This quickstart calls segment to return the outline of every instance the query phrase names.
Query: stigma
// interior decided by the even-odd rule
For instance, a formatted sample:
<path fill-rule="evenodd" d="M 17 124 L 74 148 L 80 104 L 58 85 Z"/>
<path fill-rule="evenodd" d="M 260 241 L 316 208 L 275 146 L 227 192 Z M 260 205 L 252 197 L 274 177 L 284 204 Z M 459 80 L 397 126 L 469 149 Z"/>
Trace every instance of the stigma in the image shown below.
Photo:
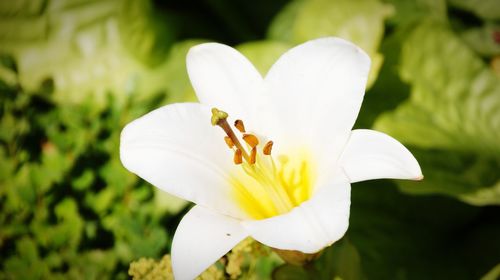
<path fill-rule="evenodd" d="M 257 162 L 257 151 L 260 141 L 255 135 L 246 133 L 245 127 L 243 121 L 239 119 L 234 122 L 234 126 L 241 135 L 241 139 L 246 143 L 246 149 L 243 145 L 227 121 L 228 115 L 227 113 L 216 108 L 212 108 L 212 116 L 211 121 L 212 125 L 221 127 L 226 134 L 224 140 L 228 147 L 234 151 L 233 162 L 238 165 L 243 163 L 244 159 L 248 164 L 253 165 Z M 273 141 L 269 141 L 262 147 L 262 154 L 270 156 L 273 144 Z"/>

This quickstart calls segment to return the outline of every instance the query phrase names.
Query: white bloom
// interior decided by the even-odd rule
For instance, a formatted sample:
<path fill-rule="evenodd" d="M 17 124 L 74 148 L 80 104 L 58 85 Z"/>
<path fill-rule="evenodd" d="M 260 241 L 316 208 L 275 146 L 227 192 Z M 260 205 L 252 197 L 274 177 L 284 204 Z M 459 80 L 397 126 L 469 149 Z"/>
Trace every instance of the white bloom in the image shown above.
<path fill-rule="evenodd" d="M 361 106 L 371 61 L 366 53 L 352 43 L 336 38 L 324 38 L 307 42 L 292 49 L 283 55 L 263 78 L 246 58 L 230 47 L 214 43 L 202 44 L 191 49 L 187 58 L 188 73 L 200 103 L 185 103 L 169 105 L 156 110 L 130 123 L 122 132 L 120 151 L 124 166 L 160 189 L 197 204 L 186 215 L 178 226 L 172 245 L 172 265 L 177 280 L 194 278 L 243 239 L 250 236 L 262 243 L 274 248 L 312 253 L 317 252 L 341 238 L 348 228 L 350 200 L 350 183 L 379 178 L 422 179 L 422 174 L 417 161 L 407 149 L 396 140 L 382 133 L 363 129 L 351 130 Z M 233 124 L 236 119 L 242 120 L 247 131 L 243 134 Z M 211 124 L 212 108 L 217 108 L 228 113 L 227 123 L 223 113 L 214 109 L 216 127 Z"/>

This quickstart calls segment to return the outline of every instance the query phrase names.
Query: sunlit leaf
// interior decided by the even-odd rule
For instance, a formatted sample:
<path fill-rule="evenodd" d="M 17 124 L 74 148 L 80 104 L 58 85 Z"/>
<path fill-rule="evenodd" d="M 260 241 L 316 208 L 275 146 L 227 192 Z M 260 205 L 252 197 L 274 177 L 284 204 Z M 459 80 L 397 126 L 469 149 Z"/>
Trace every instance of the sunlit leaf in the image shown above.
<path fill-rule="evenodd" d="M 487 155 L 498 155 L 500 151 L 498 141 L 500 134 L 500 81 L 479 57 L 478 57 L 444 25 L 430 22 L 421 25 L 412 34 L 403 47 L 402 60 L 400 71 L 403 79 L 412 84 L 411 98 L 395 111 L 384 115 L 376 121 L 375 128 L 386 132 L 405 143 L 426 148 L 440 148 L 466 152 L 472 152 Z"/>

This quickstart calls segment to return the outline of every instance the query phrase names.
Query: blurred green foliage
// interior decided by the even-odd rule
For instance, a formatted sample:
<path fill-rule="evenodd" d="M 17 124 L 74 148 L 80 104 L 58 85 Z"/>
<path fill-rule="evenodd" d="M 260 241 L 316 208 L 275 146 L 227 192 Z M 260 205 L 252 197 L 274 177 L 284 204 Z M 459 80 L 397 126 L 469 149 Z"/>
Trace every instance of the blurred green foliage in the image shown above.
<path fill-rule="evenodd" d="M 119 129 L 132 117 L 141 115 L 154 107 L 161 96 L 140 102 L 133 100 L 122 106 L 117 106 L 114 97 L 109 95 L 104 107 L 96 107 L 91 100 L 79 105 L 59 105 L 52 101 L 53 87 L 48 81 L 44 88 L 35 92 L 24 91 L 20 83 L 10 87 L 2 83 L 1 114 L 2 132 L 0 136 L 1 173 L 0 178 L 0 217 L 1 225 L 0 238 L 2 271 L 0 277 L 29 279 L 48 278 L 78 278 L 93 279 L 113 275 L 123 278 L 126 274 L 118 269 L 125 266 L 137 256 L 157 256 L 168 248 L 170 234 L 165 229 L 165 213 L 169 210 L 156 207 L 153 188 L 139 180 L 121 166 L 118 153 Z"/>
<path fill-rule="evenodd" d="M 353 185 L 350 227 L 345 237 L 326 250 L 316 262 L 303 268 L 284 264 L 268 249 L 251 250 L 246 240 L 211 268 L 212 276 L 251 279 L 444 279 L 497 279 L 500 275 L 500 145 L 500 72 L 489 64 L 500 56 L 500 6 L 493 1 L 442 0 L 365 0 L 361 1 L 331 0 L 255 1 L 250 3 L 226 0 L 194 1 L 192 6 L 180 1 L 115 0 L 97 1 L 66 0 L 0 1 L 0 252 L 0 279 L 125 279 L 130 262 L 144 258 L 132 264 L 128 273 L 139 279 L 168 271 L 168 256 L 157 263 L 153 261 L 168 253 L 175 228 L 188 207 L 186 203 L 159 191 L 124 169 L 119 160 L 119 134 L 124 125 L 134 118 L 167 103 L 196 100 L 185 69 L 185 56 L 190 47 L 204 41 L 217 40 L 233 44 L 252 61 L 263 75 L 281 54 L 296 44 L 321 36 L 339 36 L 353 41 L 366 50 L 373 60 L 368 90 L 356 127 L 373 127 L 394 136 L 409 147 L 421 164 L 425 178 L 423 182 L 394 181 L 363 182 Z"/>

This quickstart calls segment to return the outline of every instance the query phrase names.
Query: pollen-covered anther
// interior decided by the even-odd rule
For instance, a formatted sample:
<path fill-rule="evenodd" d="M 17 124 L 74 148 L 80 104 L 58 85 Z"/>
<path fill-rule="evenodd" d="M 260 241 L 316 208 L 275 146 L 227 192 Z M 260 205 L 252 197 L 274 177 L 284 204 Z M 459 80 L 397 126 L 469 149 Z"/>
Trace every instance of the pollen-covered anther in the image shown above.
<path fill-rule="evenodd" d="M 250 134 L 244 134 L 243 136 L 243 140 L 252 148 L 256 147 L 259 143 L 259 142 L 258 138 L 254 135 Z"/>
<path fill-rule="evenodd" d="M 257 151 L 256 147 L 253 147 L 251 151 L 250 158 L 250 162 L 248 163 L 253 164 L 255 164 L 256 163 L 256 159 Z"/>
<path fill-rule="evenodd" d="M 272 148 L 273 146 L 273 141 L 268 141 L 265 145 L 263 149 L 263 154 L 266 155 L 271 155 Z"/>
<path fill-rule="evenodd" d="M 230 137 L 229 136 L 225 136 L 224 138 L 225 142 L 230 149 L 232 149 L 234 147 L 234 143 Z"/>
<path fill-rule="evenodd" d="M 234 126 L 242 133 L 243 133 L 247 132 L 245 131 L 245 127 L 243 121 L 238 119 L 234 122 Z"/>
<path fill-rule="evenodd" d="M 234 163 L 238 165 L 242 163 L 242 151 L 240 149 L 236 149 L 234 154 L 233 161 Z"/>

